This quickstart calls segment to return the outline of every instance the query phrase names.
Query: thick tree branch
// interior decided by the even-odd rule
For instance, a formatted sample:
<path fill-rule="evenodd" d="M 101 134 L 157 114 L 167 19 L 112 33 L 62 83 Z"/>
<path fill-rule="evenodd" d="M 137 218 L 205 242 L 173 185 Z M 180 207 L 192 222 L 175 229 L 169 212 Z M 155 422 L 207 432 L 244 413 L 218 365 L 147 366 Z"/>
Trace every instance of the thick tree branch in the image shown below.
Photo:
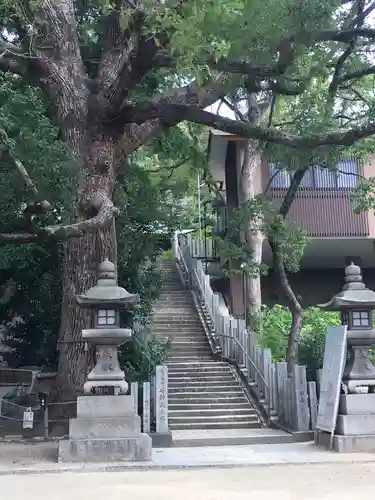
<path fill-rule="evenodd" d="M 3 158 L 14 166 L 22 179 L 26 187 L 30 190 L 34 197 L 38 207 L 38 211 L 47 212 L 52 208 L 50 203 L 45 199 L 41 195 L 38 189 L 35 184 L 32 180 L 27 171 L 25 167 L 19 159 L 15 157 L 8 147 L 4 144 L 0 144 L 0 159 Z M 8 141 L 8 137 L 6 133 L 3 129 L 0 129 L 0 136 L 3 136 Z"/>
<path fill-rule="evenodd" d="M 342 75 L 339 79 L 339 84 L 340 84 L 353 80 L 359 79 L 363 77 L 375 74 L 375 66 L 370 66 L 365 68 L 364 68 L 355 72 L 350 73 Z"/>
<path fill-rule="evenodd" d="M 365 20 L 372 12 L 375 8 L 375 2 L 373 2 L 365 9 L 360 11 L 355 19 L 350 23 L 349 27 L 352 28 L 358 26 L 356 27 L 363 25 L 363 24 Z"/>
<path fill-rule="evenodd" d="M 354 48 L 355 48 L 356 40 L 352 40 L 349 44 L 345 51 L 341 55 L 336 64 L 335 70 L 330 83 L 328 91 L 327 107 L 329 112 L 331 113 L 334 102 L 335 97 L 340 84 L 340 77 L 341 73 L 346 61 L 350 57 L 353 52 Z"/>
<path fill-rule="evenodd" d="M 108 17 L 108 29 L 105 37 L 104 46 L 104 52 L 99 65 L 97 79 L 99 87 L 97 92 L 103 108 L 113 107 L 115 109 L 119 107 L 130 88 L 132 83 L 137 77 L 133 68 L 139 52 L 145 41 L 141 36 L 141 32 L 144 16 L 142 12 L 133 6 L 127 5 L 125 6 L 123 1 L 119 0 L 117 3 L 117 10 L 113 11 Z M 129 21 L 126 29 L 120 28 L 120 17 L 122 14 L 122 9 L 127 9 L 126 11 L 129 15 Z M 156 49 L 152 37 L 147 45 L 153 47 L 152 58 Z M 145 65 L 149 62 L 149 57 L 146 58 Z M 139 75 L 139 79 L 143 76 Z"/>
<path fill-rule="evenodd" d="M 354 127 L 350 129 L 311 135 L 300 136 L 271 128 L 265 128 L 258 126 L 252 126 L 245 122 L 232 120 L 228 118 L 222 117 L 193 105 L 181 104 L 172 101 L 166 104 L 161 102 L 151 102 L 142 106 L 127 106 L 123 108 L 123 115 L 128 122 L 142 123 L 148 120 L 159 119 L 176 122 L 185 120 L 208 126 L 228 133 L 246 138 L 258 139 L 263 141 L 281 144 L 294 148 L 304 148 L 311 149 L 319 146 L 328 145 L 352 145 L 357 141 L 375 134 L 375 122 L 370 122 L 362 126 Z"/>
<path fill-rule="evenodd" d="M 23 52 L 21 48 L 15 45 L 2 40 L 0 40 L 0 70 L 6 72 L 8 71 L 22 76 L 26 76 L 27 72 L 27 59 L 31 57 L 26 53 Z"/>
<path fill-rule="evenodd" d="M 184 119 L 174 114 L 170 115 L 161 113 L 155 118 L 150 116 L 149 120 L 145 114 L 142 120 L 135 120 L 127 114 L 129 109 L 133 110 L 132 106 L 124 105 L 122 109 L 111 118 L 111 124 L 124 128 L 123 136 L 116 153 L 117 158 L 123 158 L 136 151 L 139 147 L 155 137 L 167 129 L 177 124 Z M 173 102 L 186 103 L 193 106 L 207 107 L 213 104 L 218 100 L 224 97 L 228 89 L 228 80 L 225 75 L 218 74 L 215 81 L 211 82 L 205 86 L 199 87 L 193 84 L 173 92 L 170 96 L 159 96 L 160 102 L 166 103 Z"/>
<path fill-rule="evenodd" d="M 66 225 L 59 225 L 47 226 L 43 228 L 38 228 L 37 232 L 31 233 L 0 233 L 0 246 L 11 244 L 18 244 L 44 242 L 52 239 L 55 240 L 66 240 L 70 238 L 75 238 L 80 237 L 87 233 L 98 229 L 111 223 L 112 219 L 116 215 L 118 211 L 109 198 L 106 198 L 102 204 L 96 216 L 86 220 L 80 221 L 74 224 Z"/>
<path fill-rule="evenodd" d="M 67 141 L 72 147 L 75 154 L 82 157 L 82 138 L 85 133 L 85 125 L 87 117 L 88 103 L 88 96 L 87 79 L 80 51 L 73 0 L 40 0 L 36 5 L 36 16 L 38 20 L 40 33 L 32 48 L 34 54 L 37 58 L 36 64 L 40 77 L 41 85 L 54 101 L 58 112 L 59 119 Z"/>
<path fill-rule="evenodd" d="M 346 62 L 352 54 L 356 46 L 358 38 L 353 38 L 349 43 L 345 51 L 341 55 L 338 60 L 336 64 L 334 73 L 331 80 L 328 91 L 327 106 L 327 113 L 332 114 L 332 110 L 334 105 L 336 95 L 339 88 L 340 82 L 340 78 L 343 69 Z M 365 19 L 366 15 L 364 15 L 364 2 L 361 0 L 359 0 L 356 5 L 357 15 L 356 19 L 352 22 L 350 26 L 351 28 L 355 26 L 362 27 L 363 23 Z"/>
<path fill-rule="evenodd" d="M 305 169 L 300 169 L 295 172 L 291 180 L 290 185 L 284 198 L 281 206 L 279 210 L 279 215 L 284 219 L 285 219 L 291 207 L 299 188 L 305 174 L 308 169 L 304 168 Z"/>

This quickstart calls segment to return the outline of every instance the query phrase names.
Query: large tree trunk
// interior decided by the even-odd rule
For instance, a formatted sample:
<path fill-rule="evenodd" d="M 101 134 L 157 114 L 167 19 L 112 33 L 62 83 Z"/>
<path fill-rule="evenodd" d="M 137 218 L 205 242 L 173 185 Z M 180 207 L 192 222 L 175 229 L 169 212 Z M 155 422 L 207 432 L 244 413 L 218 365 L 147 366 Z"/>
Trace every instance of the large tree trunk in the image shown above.
<path fill-rule="evenodd" d="M 260 141 L 248 140 L 246 144 L 241 170 L 239 182 L 240 202 L 241 209 L 246 211 L 249 204 L 254 198 L 259 193 L 256 188 L 262 160 L 262 147 Z M 255 329 L 259 329 L 259 315 L 262 303 L 261 288 L 261 279 L 259 273 L 252 273 L 246 270 L 244 274 L 246 309 L 245 313 L 251 327 Z M 249 248 L 251 262 L 248 262 L 247 268 L 256 267 L 260 266 L 262 259 L 262 250 L 264 237 L 260 229 L 261 222 L 260 219 L 255 220 L 249 219 L 245 225 L 243 237 L 244 243 Z"/>
<path fill-rule="evenodd" d="M 95 284 L 98 264 L 106 258 L 115 261 L 115 236 L 112 226 L 85 235 L 81 238 L 68 240 L 64 245 L 64 253 L 62 267 L 62 294 L 61 319 L 58 344 L 59 352 L 59 361 L 57 379 L 57 386 L 59 401 L 72 401 L 82 388 L 93 361 L 93 354 L 92 349 L 85 349 L 85 345 L 81 340 L 82 329 L 91 327 L 91 316 L 90 312 L 77 306 L 74 295 L 83 293 Z"/>
<path fill-rule="evenodd" d="M 114 219 L 109 219 L 107 224 L 103 225 L 79 238 L 71 238 L 64 243 L 64 253 L 62 263 L 62 298 L 60 327 L 58 340 L 59 356 L 59 362 L 56 382 L 57 396 L 60 401 L 73 401 L 82 388 L 93 361 L 93 349 L 87 349 L 81 338 L 82 330 L 91 326 L 92 314 L 88 311 L 77 306 L 75 295 L 84 293 L 88 288 L 94 285 L 97 278 L 97 270 L 99 263 L 107 258 L 117 263 L 117 251 Z M 76 205 L 74 213 L 74 222 L 90 219 L 100 208 L 104 200 L 112 200 L 116 174 L 115 155 L 115 144 L 111 137 L 101 134 L 99 139 L 91 141 L 91 145 L 81 165 L 81 180 L 76 199 Z"/>

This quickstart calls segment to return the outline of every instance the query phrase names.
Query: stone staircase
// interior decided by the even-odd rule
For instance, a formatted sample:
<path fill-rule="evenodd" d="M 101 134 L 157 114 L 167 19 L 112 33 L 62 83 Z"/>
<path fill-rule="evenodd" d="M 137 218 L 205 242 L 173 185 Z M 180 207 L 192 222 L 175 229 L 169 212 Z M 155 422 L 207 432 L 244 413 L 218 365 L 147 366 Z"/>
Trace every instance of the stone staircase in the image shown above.
<path fill-rule="evenodd" d="M 206 335 L 193 302 L 190 292 L 183 286 L 174 261 L 162 261 L 160 265 L 165 278 L 163 293 L 154 306 L 153 334 L 172 338 L 172 350 L 168 361 L 169 403 L 169 423 L 172 431 L 191 430 L 260 429 L 262 425 L 257 412 L 247 397 L 233 369 L 229 363 L 214 360 Z"/>

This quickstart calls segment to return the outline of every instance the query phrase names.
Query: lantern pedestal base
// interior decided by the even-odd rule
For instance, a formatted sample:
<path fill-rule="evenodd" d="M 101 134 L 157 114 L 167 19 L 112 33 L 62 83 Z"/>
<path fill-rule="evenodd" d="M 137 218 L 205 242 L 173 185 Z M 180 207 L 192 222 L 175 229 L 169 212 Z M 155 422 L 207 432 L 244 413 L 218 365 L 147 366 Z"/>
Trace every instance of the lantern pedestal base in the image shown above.
<path fill-rule="evenodd" d="M 334 435 L 332 442 L 332 449 L 339 453 L 375 453 L 375 435 L 346 436 L 342 435 Z M 315 435 L 315 443 L 321 446 L 329 448 L 330 446 L 330 434 L 326 432 L 321 431 L 317 431 Z"/>
<path fill-rule="evenodd" d="M 145 434 L 140 434 L 138 438 L 108 439 L 89 439 L 63 440 L 59 442 L 58 462 L 94 462 L 98 463 L 115 462 L 131 462 L 152 461 L 152 441 L 151 437 Z"/>
<path fill-rule="evenodd" d="M 146 434 L 141 433 L 141 422 L 140 417 L 134 413 L 134 402 L 132 396 L 87 396 L 79 397 L 77 401 L 77 418 L 70 420 L 69 429 L 69 439 L 60 441 L 59 445 L 58 462 L 96 462 L 151 461 L 152 449 L 152 439 Z"/>
<path fill-rule="evenodd" d="M 347 394 L 345 395 L 340 395 L 339 408 L 335 433 L 333 437 L 332 444 L 333 450 L 343 453 L 366 452 L 375 452 L 375 394 Z M 318 431 L 316 437 L 316 443 L 325 446 L 330 446 L 330 434 L 325 432 Z"/>

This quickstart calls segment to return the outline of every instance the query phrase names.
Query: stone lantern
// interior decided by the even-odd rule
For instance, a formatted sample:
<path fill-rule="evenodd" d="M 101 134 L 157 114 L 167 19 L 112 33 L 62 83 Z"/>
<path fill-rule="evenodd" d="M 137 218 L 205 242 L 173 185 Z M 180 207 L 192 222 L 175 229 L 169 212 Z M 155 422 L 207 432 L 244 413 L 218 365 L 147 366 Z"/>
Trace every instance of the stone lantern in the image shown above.
<path fill-rule="evenodd" d="M 94 314 L 94 328 L 82 330 L 82 339 L 95 345 L 97 350 L 96 357 L 96 364 L 88 376 L 87 381 L 84 385 L 84 394 L 96 394 L 106 392 L 116 395 L 127 393 L 128 387 L 124 374 L 119 365 L 117 350 L 119 346 L 131 339 L 132 335 L 131 329 L 120 328 L 120 309 L 135 306 L 138 296 L 129 293 L 123 288 L 118 286 L 116 269 L 113 263 L 107 260 L 99 265 L 97 284 L 88 290 L 85 294 L 76 296 L 76 300 L 81 307 L 92 309 Z"/>
<path fill-rule="evenodd" d="M 342 324 L 347 326 L 347 342 L 348 354 L 342 381 L 347 386 L 349 393 L 354 393 L 358 390 L 362 392 L 359 387 L 371 388 L 375 386 L 375 369 L 369 357 L 369 350 L 375 343 L 375 332 L 372 321 L 372 312 L 375 308 L 375 292 L 367 288 L 363 282 L 360 268 L 352 263 L 345 270 L 345 284 L 341 292 L 336 295 L 327 303 L 319 306 L 322 310 L 336 311 L 340 311 Z"/>
<path fill-rule="evenodd" d="M 97 284 L 81 295 L 75 297 L 81 307 L 92 309 L 94 314 L 93 328 L 83 330 L 82 335 L 83 340 L 92 343 L 97 348 L 96 363 L 84 386 L 84 395 L 77 398 L 77 417 L 69 421 L 69 440 L 60 440 L 58 460 L 65 462 L 151 461 L 152 443 L 149 435 L 141 433 L 141 421 L 134 406 L 133 395 L 127 395 L 128 384 L 118 362 L 117 347 L 132 339 L 131 329 L 120 328 L 120 309 L 132 306 L 137 302 L 137 296 L 129 293 L 117 284 L 117 274 L 115 265 L 107 260 L 99 265 Z"/>

